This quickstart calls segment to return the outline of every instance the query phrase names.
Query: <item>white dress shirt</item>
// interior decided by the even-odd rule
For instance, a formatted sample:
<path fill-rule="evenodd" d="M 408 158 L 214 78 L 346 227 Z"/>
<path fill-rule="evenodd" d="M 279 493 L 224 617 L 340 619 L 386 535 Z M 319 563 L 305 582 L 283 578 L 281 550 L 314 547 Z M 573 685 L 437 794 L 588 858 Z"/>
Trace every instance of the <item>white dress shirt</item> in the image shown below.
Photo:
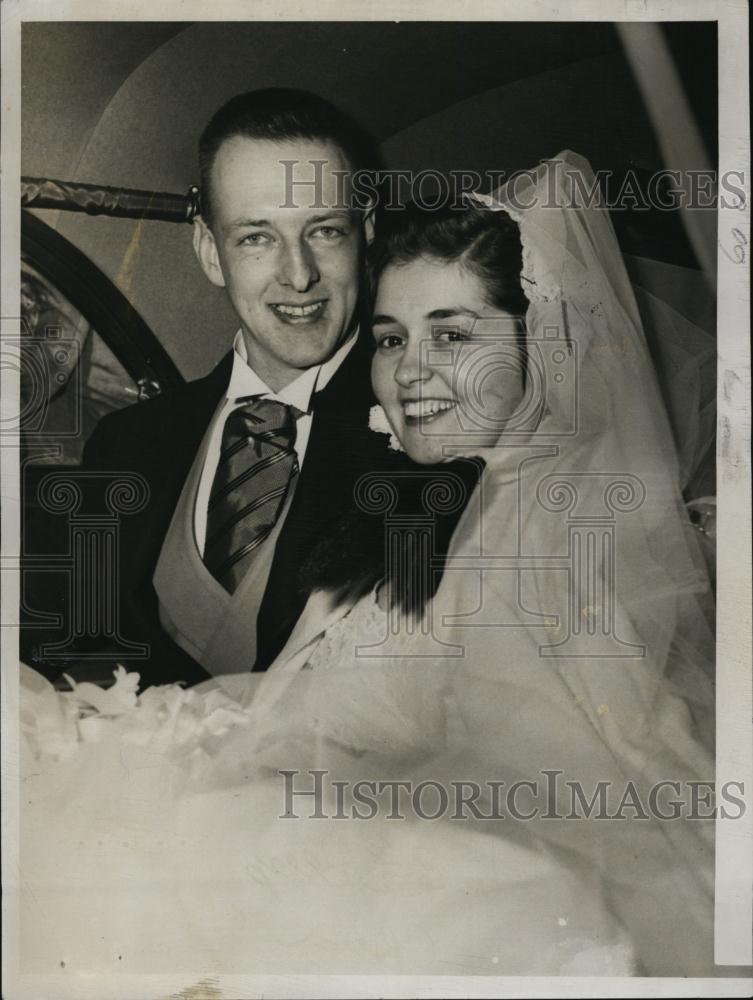
<path fill-rule="evenodd" d="M 223 402 L 215 412 L 205 461 L 197 490 L 194 523 L 196 543 L 203 557 L 205 542 L 209 497 L 221 450 L 222 435 L 226 419 L 231 412 L 251 397 L 266 398 L 293 406 L 300 414 L 297 419 L 294 447 L 297 456 L 299 468 L 303 467 L 304 460 L 313 420 L 311 401 L 314 392 L 323 390 L 355 344 L 357 331 L 325 362 L 307 369 L 278 393 L 274 393 L 250 366 L 242 331 L 238 330 L 233 343 L 233 365 L 230 379 Z"/>

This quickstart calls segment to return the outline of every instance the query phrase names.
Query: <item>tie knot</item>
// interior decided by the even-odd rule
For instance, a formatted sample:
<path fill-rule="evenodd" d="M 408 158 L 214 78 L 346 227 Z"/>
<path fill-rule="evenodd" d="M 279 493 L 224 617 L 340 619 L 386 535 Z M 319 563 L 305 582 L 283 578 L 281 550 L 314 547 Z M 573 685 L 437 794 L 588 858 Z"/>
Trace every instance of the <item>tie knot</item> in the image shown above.
<path fill-rule="evenodd" d="M 247 402 L 233 411 L 228 418 L 226 425 L 226 434 L 233 436 L 261 438 L 268 440 L 277 440 L 289 447 L 293 444 L 296 434 L 296 418 L 299 412 L 295 407 L 281 402 L 264 398 L 258 398 Z"/>

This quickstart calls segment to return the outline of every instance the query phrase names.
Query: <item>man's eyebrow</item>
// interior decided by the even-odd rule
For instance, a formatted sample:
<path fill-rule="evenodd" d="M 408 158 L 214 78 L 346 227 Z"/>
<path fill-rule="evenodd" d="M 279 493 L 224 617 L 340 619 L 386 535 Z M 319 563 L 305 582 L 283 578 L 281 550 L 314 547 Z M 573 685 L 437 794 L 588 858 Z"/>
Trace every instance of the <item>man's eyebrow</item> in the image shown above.
<path fill-rule="evenodd" d="M 435 309 L 425 314 L 425 319 L 446 319 L 455 316 L 467 316 L 474 319 L 478 318 L 478 313 L 471 309 L 460 306 L 441 309 Z"/>
<path fill-rule="evenodd" d="M 230 223 L 227 228 L 232 231 L 233 230 L 250 227 L 270 227 L 273 225 L 268 219 L 255 219 L 239 218 Z"/>
<path fill-rule="evenodd" d="M 260 228 L 264 227 L 273 228 L 276 224 L 272 221 L 264 218 L 256 219 L 240 217 L 229 224 L 227 228 L 230 231 L 246 228 Z M 305 225 L 308 225 L 326 221 L 335 218 L 345 218 L 350 220 L 351 216 L 350 210 L 343 208 L 334 208 L 323 213 L 318 213 L 306 219 Z"/>

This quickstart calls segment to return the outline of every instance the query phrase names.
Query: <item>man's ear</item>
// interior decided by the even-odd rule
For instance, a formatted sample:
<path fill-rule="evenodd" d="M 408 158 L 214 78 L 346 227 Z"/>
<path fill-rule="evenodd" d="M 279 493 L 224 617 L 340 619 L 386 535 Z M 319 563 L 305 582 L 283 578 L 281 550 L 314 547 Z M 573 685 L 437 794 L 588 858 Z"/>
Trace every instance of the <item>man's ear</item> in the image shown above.
<path fill-rule="evenodd" d="M 375 235 L 375 222 L 376 202 L 371 202 L 368 206 L 364 213 L 363 224 L 366 243 L 368 246 L 374 241 Z"/>
<path fill-rule="evenodd" d="M 220 263 L 215 239 L 211 231 L 202 218 L 197 216 L 193 223 L 193 247 L 202 269 L 210 282 L 219 287 L 225 287 L 225 282 Z"/>

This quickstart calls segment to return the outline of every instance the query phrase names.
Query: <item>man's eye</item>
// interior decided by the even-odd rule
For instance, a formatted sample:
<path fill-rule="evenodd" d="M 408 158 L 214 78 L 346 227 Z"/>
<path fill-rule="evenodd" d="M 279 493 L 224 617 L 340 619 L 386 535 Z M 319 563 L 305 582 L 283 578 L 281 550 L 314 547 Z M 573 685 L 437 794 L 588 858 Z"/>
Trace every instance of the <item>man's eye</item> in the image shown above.
<path fill-rule="evenodd" d="M 455 343 L 469 341 L 471 337 L 469 332 L 458 327 L 433 327 L 432 334 L 433 339 L 450 343 Z"/>
<path fill-rule="evenodd" d="M 377 336 L 377 348 L 381 350 L 389 350 L 401 346 L 403 343 L 403 339 L 399 334 L 393 333 L 386 333 L 380 336 Z"/>
<path fill-rule="evenodd" d="M 240 240 L 240 245 L 245 246 L 261 246 L 271 241 L 271 237 L 265 233 L 249 233 Z"/>

